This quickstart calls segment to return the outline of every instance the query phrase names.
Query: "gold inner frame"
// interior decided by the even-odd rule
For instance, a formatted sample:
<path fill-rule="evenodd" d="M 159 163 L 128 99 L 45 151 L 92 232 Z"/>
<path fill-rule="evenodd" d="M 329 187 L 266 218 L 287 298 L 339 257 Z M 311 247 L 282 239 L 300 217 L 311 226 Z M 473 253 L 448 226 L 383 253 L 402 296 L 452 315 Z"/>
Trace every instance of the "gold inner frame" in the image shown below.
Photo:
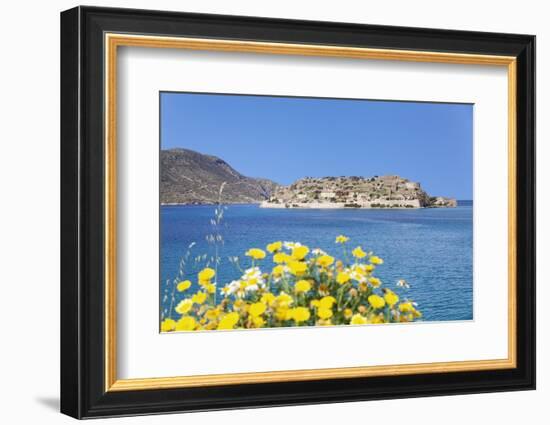
<path fill-rule="evenodd" d="M 516 254 L 517 250 L 516 225 L 516 57 L 504 56 L 347 47 L 191 38 L 169 37 L 107 33 L 105 37 L 105 189 L 105 391 L 123 391 L 276 382 L 398 375 L 505 369 L 516 368 Z M 505 66 L 508 73 L 508 357 L 504 359 L 354 367 L 205 375 L 166 377 L 162 378 L 118 379 L 116 369 L 117 356 L 116 293 L 116 186 L 116 150 L 117 50 L 119 46 L 241 52 L 290 55 L 315 56 L 460 64 Z"/>

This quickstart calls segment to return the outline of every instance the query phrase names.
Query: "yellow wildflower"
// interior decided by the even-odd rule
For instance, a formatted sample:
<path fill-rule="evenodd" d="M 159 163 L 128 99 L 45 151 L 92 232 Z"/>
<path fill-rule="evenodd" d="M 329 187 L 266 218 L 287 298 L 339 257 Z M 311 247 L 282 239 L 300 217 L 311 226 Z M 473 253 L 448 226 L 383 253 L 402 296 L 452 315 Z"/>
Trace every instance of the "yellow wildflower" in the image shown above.
<path fill-rule="evenodd" d="M 384 296 L 385 302 L 391 307 L 392 307 L 399 301 L 399 297 L 394 292 L 390 290 L 386 290 L 386 292 Z"/>
<path fill-rule="evenodd" d="M 304 307 L 298 307 L 293 309 L 292 313 L 292 317 L 296 323 L 298 323 L 306 321 L 310 318 L 310 310 Z"/>
<path fill-rule="evenodd" d="M 334 297 L 330 296 L 326 296 L 319 300 L 319 308 L 326 309 L 331 309 L 336 300 Z"/>
<path fill-rule="evenodd" d="M 258 280 L 257 278 L 248 278 L 250 279 L 241 281 L 241 287 L 246 288 L 250 286 L 253 286 L 257 284 Z"/>
<path fill-rule="evenodd" d="M 276 309 L 275 315 L 278 320 L 285 321 L 291 320 L 293 317 L 293 309 L 289 309 L 288 305 L 283 305 Z"/>
<path fill-rule="evenodd" d="M 257 302 L 250 305 L 249 314 L 255 317 L 262 315 L 265 311 L 266 310 L 266 306 L 265 304 L 261 302 Z"/>
<path fill-rule="evenodd" d="M 189 312 L 193 305 L 193 300 L 191 299 L 185 299 L 178 303 L 178 304 L 175 309 L 176 312 L 180 314 L 185 314 Z"/>
<path fill-rule="evenodd" d="M 311 285 L 309 281 L 305 280 L 299 280 L 295 285 L 295 291 L 298 293 L 302 292 L 306 292 L 310 290 L 311 289 Z"/>
<path fill-rule="evenodd" d="M 358 246 L 352 251 L 352 255 L 356 258 L 360 259 L 366 257 L 367 253 L 365 253 L 361 247 L 362 246 Z"/>
<path fill-rule="evenodd" d="M 370 276 L 369 281 L 373 287 L 377 288 L 378 287 L 382 284 L 381 283 L 380 279 L 379 279 L 375 277 L 371 277 Z"/>
<path fill-rule="evenodd" d="M 303 262 L 297 261 L 292 261 L 288 263 L 288 267 L 289 267 L 291 273 L 295 275 L 300 275 L 304 274 L 307 270 L 307 264 Z"/>
<path fill-rule="evenodd" d="M 216 285 L 212 283 L 207 283 L 203 285 L 203 288 L 210 294 L 214 294 L 216 290 Z"/>
<path fill-rule="evenodd" d="M 378 264 L 376 265 L 383 264 L 384 261 L 379 257 L 377 256 L 371 256 L 369 259 L 369 261 L 373 264 Z"/>
<path fill-rule="evenodd" d="M 365 264 L 354 264 L 352 267 L 352 271 L 356 273 L 362 277 L 366 275 L 367 273 L 366 271 Z"/>
<path fill-rule="evenodd" d="M 220 312 L 221 311 L 217 308 L 212 308 L 208 310 L 207 310 L 205 314 L 205 317 L 209 320 L 214 320 L 219 316 Z"/>
<path fill-rule="evenodd" d="M 288 306 L 285 305 L 285 306 L 278 307 L 275 311 L 275 315 L 276 319 L 281 321 L 286 320 L 286 316 L 289 310 Z"/>
<path fill-rule="evenodd" d="M 346 272 L 339 272 L 336 278 L 336 280 L 340 285 L 344 284 L 350 280 L 350 275 Z"/>
<path fill-rule="evenodd" d="M 265 325 L 265 321 L 261 316 L 257 316 L 252 318 L 252 323 L 253 323 L 255 327 L 260 328 L 264 326 Z"/>
<path fill-rule="evenodd" d="M 383 315 L 379 314 L 379 315 L 372 316 L 369 320 L 369 323 L 374 324 L 380 324 L 385 323 Z"/>
<path fill-rule="evenodd" d="M 323 267 L 328 267 L 333 264 L 334 260 L 334 258 L 329 255 L 322 255 L 317 258 L 317 264 Z"/>
<path fill-rule="evenodd" d="M 374 294 L 368 297 L 368 301 L 369 303 L 373 308 L 377 309 L 381 308 L 385 306 L 385 302 L 383 298 L 378 295 Z"/>
<path fill-rule="evenodd" d="M 183 292 L 188 289 L 191 285 L 192 284 L 191 281 L 187 280 L 178 282 L 177 289 L 179 292 Z"/>
<path fill-rule="evenodd" d="M 282 242 L 280 241 L 276 241 L 278 242 L 274 242 L 267 245 L 266 249 L 271 253 L 273 253 L 281 250 L 282 246 Z"/>
<path fill-rule="evenodd" d="M 279 306 L 288 306 L 293 303 L 294 299 L 289 295 L 284 292 L 282 292 L 276 297 L 276 301 Z"/>
<path fill-rule="evenodd" d="M 183 317 L 179 319 L 176 325 L 176 331 L 189 331 L 194 330 L 197 324 L 194 318 L 189 316 L 183 316 Z"/>
<path fill-rule="evenodd" d="M 199 304 L 203 304 L 206 301 L 207 295 L 205 292 L 198 291 L 195 295 L 193 295 L 192 299 L 191 299 L 193 303 Z"/>
<path fill-rule="evenodd" d="M 273 304 L 275 300 L 275 296 L 272 293 L 268 292 L 269 293 L 264 293 L 261 297 L 260 302 L 261 302 L 267 305 L 271 305 Z"/>
<path fill-rule="evenodd" d="M 164 319 L 161 324 L 161 332 L 167 332 L 171 331 L 175 329 L 176 323 L 173 319 L 170 318 Z"/>
<path fill-rule="evenodd" d="M 198 274 L 198 278 L 200 282 L 205 282 L 211 280 L 215 275 L 216 274 L 214 269 L 210 268 L 205 268 Z"/>
<path fill-rule="evenodd" d="M 272 270 L 272 274 L 277 277 L 281 277 L 284 272 L 285 268 L 285 266 L 278 264 L 280 265 L 275 266 Z"/>
<path fill-rule="evenodd" d="M 291 258 L 288 254 L 281 252 L 277 252 L 273 257 L 273 261 L 278 264 L 284 263 L 288 262 Z"/>
<path fill-rule="evenodd" d="M 335 242 L 338 243 L 342 244 L 347 242 L 348 240 L 349 242 L 349 237 L 343 236 L 345 235 L 339 235 L 338 237 L 337 235 Z"/>
<path fill-rule="evenodd" d="M 231 312 L 231 313 L 226 314 L 220 321 L 217 328 L 218 330 L 227 329 L 232 329 L 236 325 L 239 320 L 239 314 L 235 312 Z"/>
<path fill-rule="evenodd" d="M 415 310 L 415 309 L 411 302 L 404 302 L 399 305 L 399 310 L 404 313 L 414 312 Z"/>
<path fill-rule="evenodd" d="M 247 256 L 251 257 L 256 260 L 259 260 L 265 258 L 266 254 L 262 249 L 256 248 L 251 248 L 244 254 Z"/>
<path fill-rule="evenodd" d="M 367 319 L 360 314 L 355 314 L 351 319 L 350 324 L 353 325 L 360 325 L 365 324 L 367 323 Z"/>
<path fill-rule="evenodd" d="M 304 245 L 300 245 L 302 246 L 297 246 L 292 249 L 292 255 L 293 259 L 298 260 L 302 260 L 306 257 L 309 252 L 309 248 Z"/>
<path fill-rule="evenodd" d="M 317 311 L 317 315 L 322 319 L 327 319 L 331 318 L 333 314 L 332 310 L 328 308 L 324 308 L 320 307 Z"/>
<path fill-rule="evenodd" d="M 222 298 L 216 306 L 212 302 L 218 288 L 215 268 L 204 267 L 197 275 L 199 290 L 177 303 L 174 313 L 179 313 L 176 319 L 167 318 L 161 321 L 160 328 L 162 332 L 225 329 L 261 328 L 269 325 L 280 326 L 297 325 L 360 325 L 368 323 L 411 322 L 422 316 L 412 301 L 403 302 L 395 292 L 383 287 L 381 280 L 373 275 L 373 271 L 383 260 L 357 246 L 350 252 L 356 260 L 339 260 L 317 248 L 310 258 L 310 248 L 297 242 L 293 243 L 274 241 L 261 248 L 249 248 L 245 254 L 255 260 L 263 260 L 268 252 L 272 254 L 274 268 L 263 271 L 258 267 L 249 268 L 240 279 L 227 284 L 223 281 Z M 183 294 L 196 284 L 192 280 L 175 281 L 176 289 Z M 351 239 L 340 234 L 336 239 L 337 244 L 346 244 Z M 277 290 L 273 293 L 268 291 L 270 285 Z M 380 294 L 373 294 L 373 288 L 381 288 L 376 290 Z M 336 309 L 337 298 L 341 300 Z M 344 256 L 348 253 L 345 249 Z"/>

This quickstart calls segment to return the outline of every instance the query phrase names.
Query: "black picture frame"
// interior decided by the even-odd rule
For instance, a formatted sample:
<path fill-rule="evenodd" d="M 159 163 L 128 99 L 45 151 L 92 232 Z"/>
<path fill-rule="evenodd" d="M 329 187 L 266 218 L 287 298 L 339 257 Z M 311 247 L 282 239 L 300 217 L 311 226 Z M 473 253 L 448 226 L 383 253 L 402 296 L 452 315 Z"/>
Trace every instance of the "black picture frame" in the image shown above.
<path fill-rule="evenodd" d="M 535 36 L 525 35 L 443 30 L 230 16 L 90 7 L 77 7 L 61 13 L 61 412 L 76 418 L 82 418 L 306 404 L 535 389 Z M 513 56 L 517 58 L 517 230 L 517 367 L 512 369 L 288 382 L 110 392 L 105 392 L 104 255 L 104 138 L 104 36 L 106 32 L 130 33 L 289 43 Z"/>

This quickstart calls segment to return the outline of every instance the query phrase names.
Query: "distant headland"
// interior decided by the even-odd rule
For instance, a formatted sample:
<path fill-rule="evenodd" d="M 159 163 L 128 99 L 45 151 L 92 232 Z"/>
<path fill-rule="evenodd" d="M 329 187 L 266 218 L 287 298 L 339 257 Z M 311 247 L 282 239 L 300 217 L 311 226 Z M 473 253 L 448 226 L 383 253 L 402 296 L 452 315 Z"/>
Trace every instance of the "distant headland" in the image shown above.
<path fill-rule="evenodd" d="M 308 177 L 298 180 L 289 186 L 278 186 L 267 200 L 261 202 L 260 206 L 264 208 L 401 208 L 416 208 L 457 207 L 457 199 L 438 196 L 434 197 L 428 195 L 421 187 L 419 183 L 394 175 L 366 177 L 326 177 L 318 178 Z"/>
<path fill-rule="evenodd" d="M 258 203 L 269 198 L 278 183 L 265 179 L 248 177 L 241 174 L 222 159 L 215 156 L 203 154 L 189 149 L 176 148 L 160 151 L 160 203 L 166 205 L 191 205 L 216 204 L 220 197 L 220 187 L 224 184 L 223 192 L 221 196 L 221 202 L 228 204 L 239 204 Z"/>

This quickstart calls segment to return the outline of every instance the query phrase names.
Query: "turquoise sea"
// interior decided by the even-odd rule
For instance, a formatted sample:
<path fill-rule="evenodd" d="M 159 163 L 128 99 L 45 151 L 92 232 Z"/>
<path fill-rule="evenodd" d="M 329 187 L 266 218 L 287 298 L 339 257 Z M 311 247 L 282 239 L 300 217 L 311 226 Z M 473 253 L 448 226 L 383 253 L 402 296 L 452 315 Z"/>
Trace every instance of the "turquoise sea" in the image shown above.
<path fill-rule="evenodd" d="M 220 282 L 226 283 L 241 276 L 227 257 L 239 255 L 246 266 L 245 251 L 251 247 L 265 248 L 268 243 L 275 241 L 298 241 L 312 248 L 320 248 L 334 255 L 341 252 L 334 240 L 340 233 L 350 237 L 350 248 L 359 245 L 383 258 L 385 263 L 377 268 L 377 277 L 403 297 L 410 298 L 417 302 L 425 320 L 431 321 L 454 320 L 469 320 L 473 318 L 472 233 L 472 201 L 459 201 L 458 208 L 389 210 L 379 209 L 351 209 L 325 210 L 303 209 L 263 209 L 255 205 L 227 205 L 220 230 L 224 240 L 219 252 L 222 259 L 218 272 Z M 161 266 L 160 276 L 161 308 L 168 309 L 169 299 L 164 296 L 171 291 L 172 280 L 177 276 L 180 261 L 191 243 L 196 242 L 191 251 L 191 258 L 201 254 L 213 254 L 213 246 L 205 240 L 211 233 L 215 206 L 161 206 L 160 252 Z M 187 278 L 195 280 L 197 269 L 192 259 L 186 268 Z M 395 284 L 400 279 L 404 279 L 411 285 L 410 289 L 397 288 Z"/>

